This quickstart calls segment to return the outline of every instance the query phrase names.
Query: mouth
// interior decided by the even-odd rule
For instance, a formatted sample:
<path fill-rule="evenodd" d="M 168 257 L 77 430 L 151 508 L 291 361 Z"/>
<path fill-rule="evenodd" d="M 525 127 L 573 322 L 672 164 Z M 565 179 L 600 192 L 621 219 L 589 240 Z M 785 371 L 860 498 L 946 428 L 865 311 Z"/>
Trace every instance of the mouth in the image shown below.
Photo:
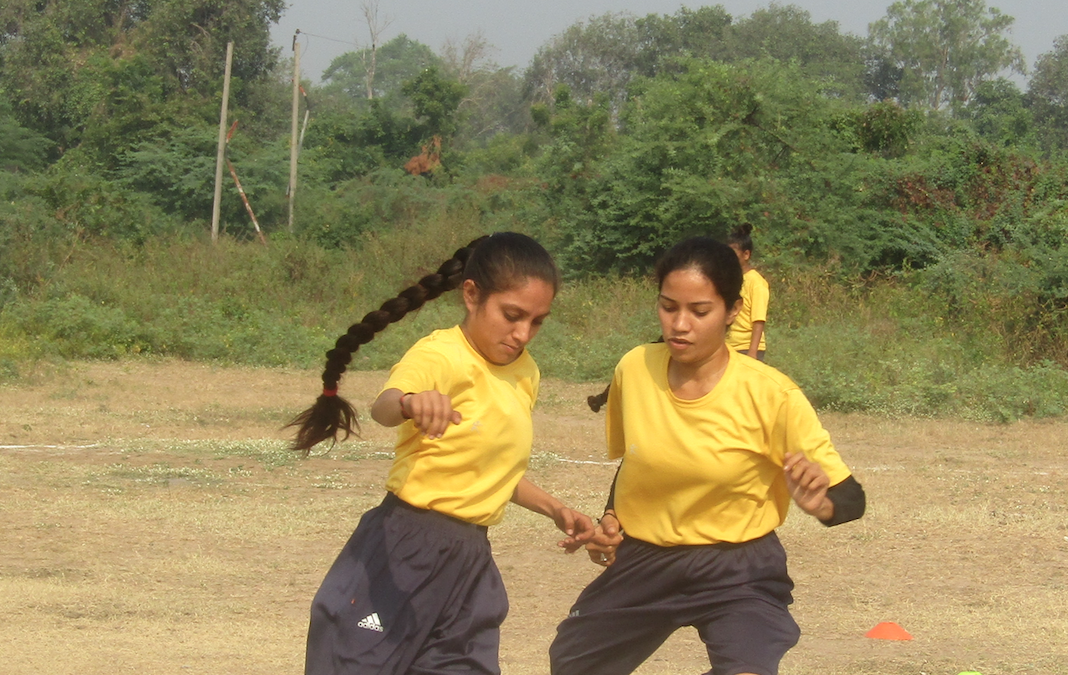
<path fill-rule="evenodd" d="M 678 338 L 673 337 L 667 339 L 666 342 L 672 347 L 677 349 L 681 349 L 690 346 L 691 342 Z"/>

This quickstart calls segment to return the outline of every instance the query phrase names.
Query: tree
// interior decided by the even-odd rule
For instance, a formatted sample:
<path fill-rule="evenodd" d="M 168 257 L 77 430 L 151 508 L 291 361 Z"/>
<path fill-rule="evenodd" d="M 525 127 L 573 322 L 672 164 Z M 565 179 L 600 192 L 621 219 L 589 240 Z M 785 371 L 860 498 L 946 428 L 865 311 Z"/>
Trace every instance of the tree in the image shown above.
<path fill-rule="evenodd" d="M 667 62 L 678 56 L 701 58 L 724 58 L 725 48 L 724 37 L 732 22 L 732 18 L 721 5 L 701 7 L 695 10 L 684 7 L 673 15 L 650 14 L 635 21 L 635 28 L 638 34 L 639 48 L 633 70 L 643 76 L 652 77 L 661 72 Z"/>
<path fill-rule="evenodd" d="M 365 101 L 372 98 L 385 100 L 387 107 L 394 108 L 400 105 L 399 99 L 403 83 L 418 76 L 425 68 L 441 66 L 441 60 L 430 48 L 401 34 L 377 48 L 373 89 L 370 96 L 367 91 L 367 64 L 371 57 L 369 48 L 346 53 L 334 59 L 323 74 L 324 88 L 327 92 L 342 92 L 356 101 Z"/>
<path fill-rule="evenodd" d="M 466 94 L 460 105 L 459 111 L 462 118 L 462 129 L 460 134 L 465 140 L 488 139 L 501 132 L 520 133 L 529 121 L 527 110 L 528 106 L 522 95 L 522 82 L 512 67 L 500 68 L 490 57 L 495 50 L 480 31 L 470 35 L 459 43 L 447 39 L 442 49 L 443 70 L 466 87 Z"/>
<path fill-rule="evenodd" d="M 634 18 L 624 13 L 608 13 L 573 25 L 555 37 L 536 53 L 526 73 L 526 87 L 529 98 L 535 102 L 552 105 L 558 85 L 566 85 L 574 99 L 589 103 L 599 94 L 607 95 L 617 110 L 626 96 L 626 89 L 634 74 L 634 67 L 640 48 Z"/>
<path fill-rule="evenodd" d="M 0 172 L 36 170 L 42 166 L 49 143 L 43 137 L 19 125 L 11 113 L 10 105 L 0 89 Z"/>
<path fill-rule="evenodd" d="M 1054 40 L 1054 49 L 1038 58 L 1029 86 L 1028 95 L 1035 120 L 1045 145 L 1051 148 L 1068 149 L 1068 35 L 1063 35 Z"/>
<path fill-rule="evenodd" d="M 1034 140 L 1034 122 L 1032 113 L 1026 105 L 1026 98 L 1014 82 L 1002 78 L 981 83 L 970 101 L 957 113 L 960 118 L 969 120 L 979 135 L 999 146 L 1012 146 L 1019 147 L 1032 145 Z"/>
<path fill-rule="evenodd" d="M 682 236 L 695 233 L 723 236 L 740 222 L 768 223 L 770 210 L 788 233 L 778 232 L 777 237 L 809 236 L 809 222 L 824 219 L 814 217 L 784 186 L 792 172 L 838 156 L 845 145 L 829 132 L 827 108 L 833 103 L 818 95 L 818 86 L 801 75 L 798 65 L 768 60 L 728 65 L 705 59 L 679 59 L 676 69 L 639 82 L 622 112 L 618 137 L 595 132 L 603 128 L 604 116 L 593 118 L 591 110 L 561 129 L 545 157 L 557 160 L 541 164 L 551 209 L 562 237 L 563 259 L 573 270 L 642 272 L 657 255 Z M 820 180 L 818 186 L 803 188 L 815 204 L 830 204 L 827 211 L 834 211 L 831 190 Z M 590 133 L 591 139 L 583 142 L 582 132 Z"/>
<path fill-rule="evenodd" d="M 797 62 L 806 76 L 827 82 L 839 96 L 858 97 L 863 90 L 864 56 L 864 41 L 859 37 L 840 33 L 838 22 L 830 21 L 819 24 L 813 24 L 810 13 L 797 6 L 772 3 L 766 8 L 756 10 L 748 17 L 732 24 L 724 31 L 725 39 L 720 59 L 733 62 L 745 59 L 770 57 L 783 62 Z"/>
<path fill-rule="evenodd" d="M 615 112 L 627 97 L 627 88 L 636 76 L 654 77 L 675 57 L 719 58 L 723 52 L 723 34 L 732 19 L 720 5 L 693 10 L 682 7 L 675 15 L 652 14 L 636 19 L 627 13 L 609 13 L 574 24 L 539 50 L 527 71 L 525 87 L 529 98 L 535 102 L 552 105 L 559 84 L 567 86 L 573 99 L 590 105 L 597 96 L 607 96 Z"/>
<path fill-rule="evenodd" d="M 379 19 L 379 5 L 378 0 L 367 0 L 360 5 L 368 28 L 371 43 L 369 49 L 365 50 L 365 54 L 369 57 L 366 61 L 365 82 L 367 99 L 373 99 L 375 94 L 375 80 L 377 64 L 377 54 L 382 34 L 387 27 L 392 23 L 392 18 Z"/>
<path fill-rule="evenodd" d="M 270 46 L 269 24 L 279 18 L 284 0 L 235 0 L 226 3 L 204 0 L 14 0 L 0 6 L 0 78 L 15 103 L 14 112 L 21 125 L 46 135 L 60 154 L 77 145 L 92 117 L 115 103 L 114 86 L 127 83 L 126 91 L 140 102 L 128 107 L 139 114 L 146 103 L 174 102 L 179 106 L 217 96 L 223 74 L 226 43 L 232 39 L 236 44 L 234 65 L 235 95 L 239 106 L 249 91 L 248 85 L 267 78 L 277 62 L 278 49 Z"/>
<path fill-rule="evenodd" d="M 448 139 L 454 134 L 457 128 L 456 114 L 467 88 L 456 80 L 443 75 L 436 67 L 430 67 L 425 69 L 415 78 L 404 83 L 402 91 L 412 102 L 416 119 L 420 122 L 423 140 L 427 141 L 436 136 Z"/>
<path fill-rule="evenodd" d="M 1025 68 L 1022 52 L 1003 35 L 1013 25 L 1014 19 L 995 8 L 988 8 L 983 0 L 902 0 L 889 6 L 885 17 L 869 26 L 870 37 L 875 46 L 884 50 L 889 63 L 902 71 L 898 98 L 903 104 L 924 106 L 933 109 L 941 109 L 951 104 L 962 105 L 967 103 L 980 83 L 993 78 L 1005 70 L 1023 73 Z"/>

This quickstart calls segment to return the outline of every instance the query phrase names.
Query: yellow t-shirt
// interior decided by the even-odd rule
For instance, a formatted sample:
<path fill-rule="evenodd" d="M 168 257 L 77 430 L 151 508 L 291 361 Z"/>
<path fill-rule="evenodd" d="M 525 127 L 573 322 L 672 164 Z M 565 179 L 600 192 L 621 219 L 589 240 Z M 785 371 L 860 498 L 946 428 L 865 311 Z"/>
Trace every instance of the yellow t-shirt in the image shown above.
<path fill-rule="evenodd" d="M 526 470 L 533 442 L 532 411 L 538 392 L 540 373 L 532 357 L 526 351 L 514 362 L 503 367 L 489 363 L 471 347 L 459 326 L 435 332 L 417 342 L 392 369 L 383 390 L 394 388 L 406 392 L 438 391 L 450 396 L 453 408 L 463 416 L 460 425 L 450 425 L 441 438 L 433 440 L 424 437 L 410 420 L 400 424 L 394 461 L 385 488 L 409 504 L 481 525 L 498 524 L 517 484 Z"/>
<path fill-rule="evenodd" d="M 771 532 L 785 520 L 791 502 L 782 469 L 786 452 L 802 452 L 825 470 L 833 487 L 850 475 L 807 399 L 793 381 L 770 366 L 733 352 L 720 382 L 706 396 L 690 401 L 677 398 L 668 387 L 669 351 L 664 344 L 648 344 L 630 351 L 617 365 L 609 396 L 606 424 L 609 458 L 624 457 L 617 479 L 614 504 L 622 527 L 629 536 L 661 546 L 750 541 Z"/>
<path fill-rule="evenodd" d="M 769 287 L 765 278 L 754 269 L 750 269 L 743 276 L 741 295 L 743 302 L 743 307 L 732 323 L 728 334 L 727 343 L 732 350 L 741 351 L 748 351 L 752 337 L 753 323 L 759 321 L 766 322 L 770 295 Z M 766 350 L 766 331 L 761 334 L 758 350 Z"/>

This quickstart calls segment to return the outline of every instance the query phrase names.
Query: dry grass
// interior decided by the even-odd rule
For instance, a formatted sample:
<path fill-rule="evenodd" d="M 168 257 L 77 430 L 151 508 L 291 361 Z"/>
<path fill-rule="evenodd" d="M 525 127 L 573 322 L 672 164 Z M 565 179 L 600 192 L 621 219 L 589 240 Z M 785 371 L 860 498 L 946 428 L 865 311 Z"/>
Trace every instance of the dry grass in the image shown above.
<path fill-rule="evenodd" d="M 317 389 L 315 372 L 216 368 L 174 362 L 87 364 L 0 391 L 0 617 L 0 662 L 4 673 L 300 673 L 308 604 L 322 576 L 363 510 L 380 500 L 392 434 L 367 423 L 363 440 L 343 445 L 328 456 L 299 461 L 286 452 L 280 424 L 309 401 Z M 1068 673 L 1068 458 L 1064 456 L 1066 421 L 990 426 L 948 421 L 899 421 L 832 415 L 824 421 L 870 495 L 869 514 L 863 521 L 829 530 L 796 513 L 781 530 L 797 585 L 795 615 L 805 635 L 783 664 L 783 675 L 936 675 L 976 669 L 986 675 Z M 546 651 L 560 617 L 599 568 L 555 550 L 555 536 L 545 520 L 514 508 L 491 536 L 510 593 L 512 612 L 503 629 L 502 668 L 509 675 L 547 673 Z M 584 387 L 549 380 L 543 386 L 531 478 L 583 509 L 598 511 L 613 470 L 601 457 L 601 419 L 583 410 Z M 681 631 L 640 670 L 644 675 L 702 672 L 708 664 L 694 631 Z M 910 642 L 878 642 L 862 636 L 879 621 L 897 621 L 917 638 Z M 346 390 L 363 392 L 362 409 L 383 379 L 382 373 L 349 376 Z"/>

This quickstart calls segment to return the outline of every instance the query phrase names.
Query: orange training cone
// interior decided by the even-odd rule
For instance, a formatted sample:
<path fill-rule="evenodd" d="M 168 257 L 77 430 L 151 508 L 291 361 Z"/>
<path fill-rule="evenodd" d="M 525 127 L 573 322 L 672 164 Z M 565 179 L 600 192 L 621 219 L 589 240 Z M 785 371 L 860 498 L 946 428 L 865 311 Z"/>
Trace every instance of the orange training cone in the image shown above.
<path fill-rule="evenodd" d="M 869 638 L 888 640 L 901 640 L 905 641 L 913 639 L 912 635 L 895 622 L 881 622 L 864 635 Z"/>

